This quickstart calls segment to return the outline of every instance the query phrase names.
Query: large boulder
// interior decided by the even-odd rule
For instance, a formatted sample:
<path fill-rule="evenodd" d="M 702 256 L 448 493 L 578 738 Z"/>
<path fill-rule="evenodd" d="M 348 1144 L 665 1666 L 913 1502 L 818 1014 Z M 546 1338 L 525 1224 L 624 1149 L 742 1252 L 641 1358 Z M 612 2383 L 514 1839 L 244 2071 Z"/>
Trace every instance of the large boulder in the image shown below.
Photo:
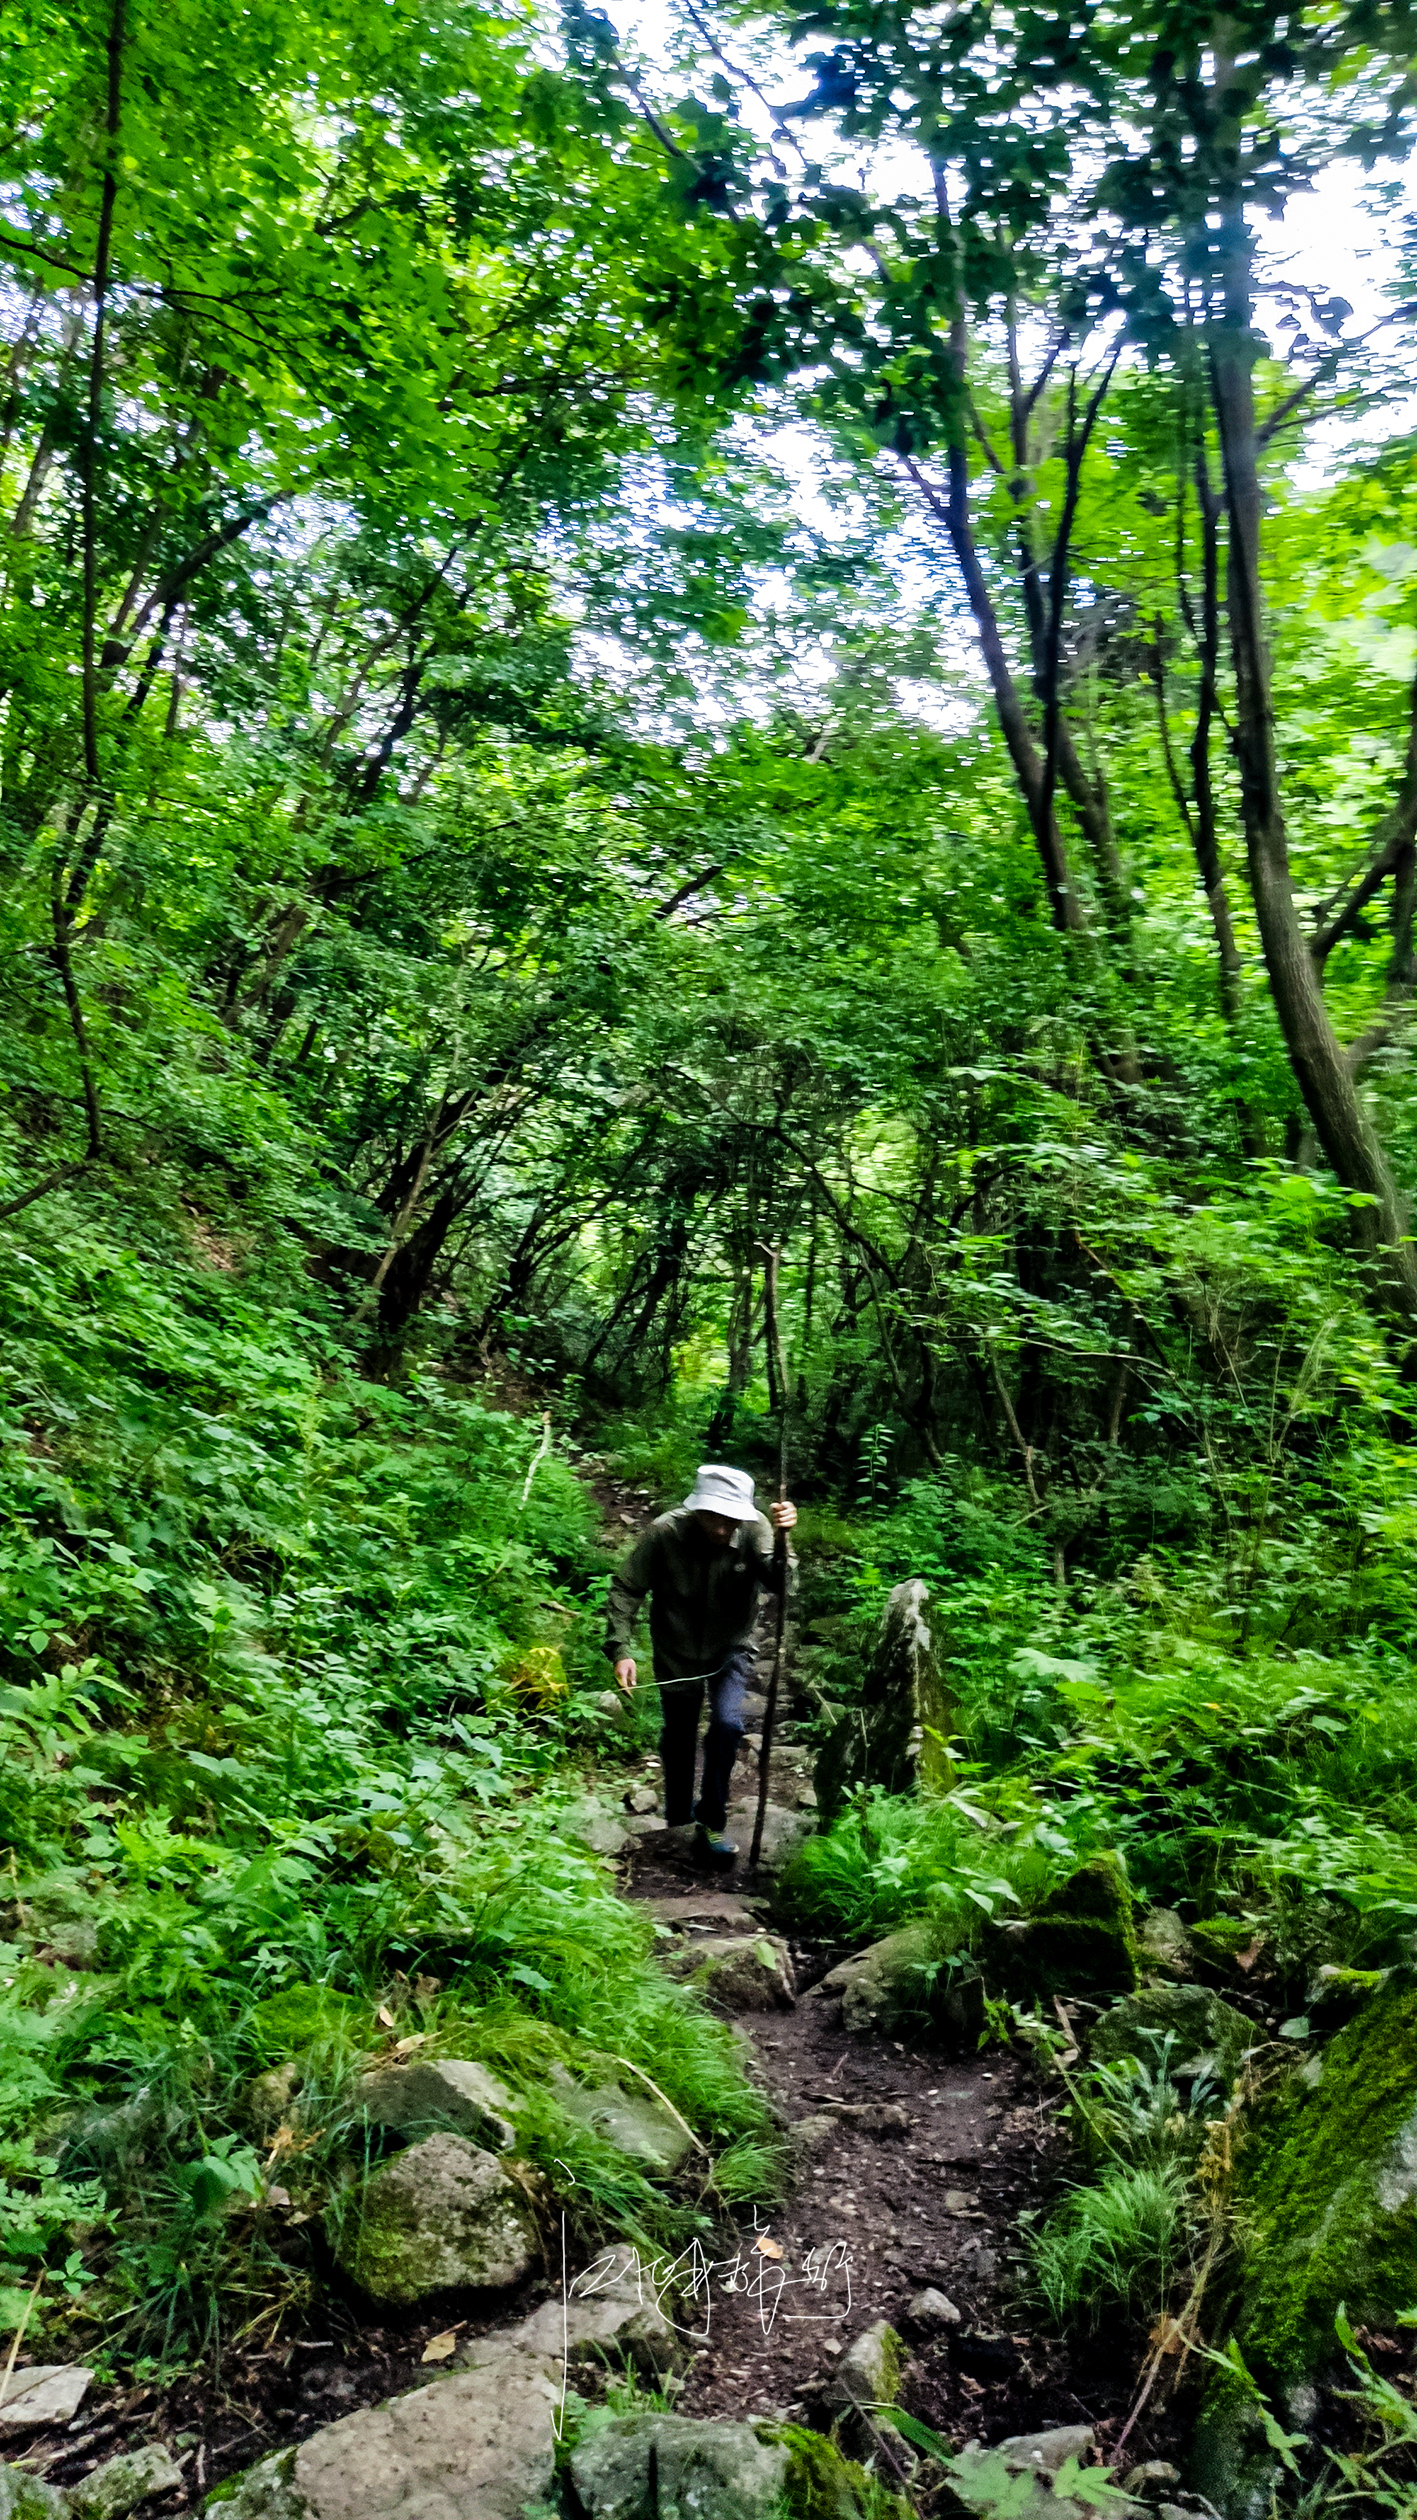
<path fill-rule="evenodd" d="M 1131 1992 L 1138 1983 L 1138 1959 L 1130 1889 L 1116 1855 L 1106 1851 L 1095 1856 L 1060 1883 L 1032 1915 L 989 1925 L 980 1942 L 980 1959 L 986 1979 L 1013 1996 L 1088 1994 L 1101 1990 Z"/>
<path fill-rule="evenodd" d="M 862 2036 L 928 2032 L 959 2048 L 976 2046 L 984 2026 L 983 1987 L 975 1971 L 953 1968 L 933 1924 L 923 1921 L 902 1928 L 831 1970 L 811 1991 L 808 2000 L 824 2006 L 838 2006 L 846 2031 Z"/>
<path fill-rule="evenodd" d="M 1334 2321 L 1341 2304 L 1353 2325 L 1388 2323 L 1417 2302 L 1417 1983 L 1406 1971 L 1377 1993 L 1318 2056 L 1307 2059 L 1280 2094 L 1256 2111 L 1239 2159 L 1238 2222 L 1247 2243 L 1237 2329 L 1248 2366 L 1263 2381 L 1288 2393 L 1336 2353 Z"/>
<path fill-rule="evenodd" d="M 571 2455 L 569 2475 L 576 2508 L 589 2520 L 787 2520 L 787 2515 L 809 2515 L 818 2520 L 911 2520 L 907 2507 L 822 2436 L 774 2424 L 690 2419 L 674 2415 L 648 2414 L 619 2417 L 593 2432 Z"/>
<path fill-rule="evenodd" d="M 515 2140 L 512 2097 L 500 2081 L 478 2062 L 459 2059 L 429 2059 L 378 2067 L 360 2077 L 354 2089 L 354 2102 L 374 2124 L 396 2131 L 445 2127 L 486 2150 L 509 2150 Z"/>
<path fill-rule="evenodd" d="M 947 1789 L 954 1774 L 947 1743 L 958 1725 L 954 1698 L 942 1676 L 932 1624 L 927 1614 L 929 1591 L 922 1579 L 909 1579 L 890 1592 L 863 1684 L 861 1702 L 841 1715 L 820 1752 L 815 1767 L 815 1789 L 821 1813 L 829 1820 L 858 1787 L 870 1784 L 894 1794 Z"/>
<path fill-rule="evenodd" d="M 438 2132 L 375 2168 L 356 2190 L 343 2190 L 328 2212 L 327 2223 L 338 2264 L 372 2299 L 406 2305 L 451 2288 L 503 2289 L 529 2274 L 538 2256 L 535 2222 L 523 2192 L 493 2156 L 457 2135 Z"/>
<path fill-rule="evenodd" d="M 1171 2075 L 1190 2077 L 1208 2069 L 1223 2086 L 1231 2084 L 1247 2052 L 1260 2041 L 1263 2035 L 1250 2020 L 1212 1991 L 1196 1986 L 1176 1984 L 1146 1988 L 1118 2002 L 1096 2022 L 1088 2037 L 1089 2052 L 1094 2062 L 1112 2063 L 1131 2055 L 1154 2065 L 1167 2039 Z"/>
<path fill-rule="evenodd" d="M 336 2520 L 519 2520 L 524 2505 L 549 2502 L 555 2475 L 555 2425 L 563 2381 L 556 2361 L 490 2345 L 477 2369 L 438 2381 L 324 2428 L 297 2447 L 279 2452 L 250 2469 L 232 2492 L 208 2499 L 211 2520 Z"/>
<path fill-rule="evenodd" d="M 569 2470 L 573 2488 L 587 2520 L 779 2520 L 788 2485 L 790 2455 L 787 2446 L 749 2423 L 705 2421 L 660 2414 L 616 2418 L 573 2452 Z"/>
<path fill-rule="evenodd" d="M 796 1981 L 789 1949 L 783 1938 L 762 1931 L 750 1934 L 695 1939 L 667 1958 L 664 1965 L 671 1976 L 688 1981 L 707 2002 L 730 2013 L 761 2012 L 792 2008 L 796 2000 Z"/>
<path fill-rule="evenodd" d="M 627 2092 L 617 2083 L 592 2086 L 579 2084 L 563 2066 L 552 2066 L 548 2085 L 557 2104 L 572 2122 L 599 2135 L 651 2172 L 666 2174 L 678 2168 L 693 2147 L 693 2138 L 674 2114 L 649 2092 Z"/>

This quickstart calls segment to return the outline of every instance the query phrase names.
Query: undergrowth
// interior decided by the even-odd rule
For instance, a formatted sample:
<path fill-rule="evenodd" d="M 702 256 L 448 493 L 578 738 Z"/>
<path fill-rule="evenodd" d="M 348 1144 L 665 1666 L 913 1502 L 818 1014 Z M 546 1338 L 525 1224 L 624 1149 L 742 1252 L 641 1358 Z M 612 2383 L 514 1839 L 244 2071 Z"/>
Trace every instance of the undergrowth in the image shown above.
<path fill-rule="evenodd" d="M 451 1377 L 434 1342 L 396 1383 L 361 1360 L 339 1313 L 271 1237 L 239 1278 L 197 1262 L 176 1215 L 115 1218 L 107 1242 L 59 1200 L 9 1230 L 12 1298 L 0 1384 L 7 1462 L 0 1586 L 0 1825 L 11 1853 L 0 1957 L 0 2316 L 29 2307 L 28 2343 L 146 2370 L 269 2338 L 316 2303 L 324 2277 L 319 2221 L 332 2188 L 371 2142 L 351 2095 L 357 2068 L 381 2054 L 470 2055 L 497 2071 L 513 2093 L 522 2155 L 564 2205 L 577 2246 L 608 2230 L 646 2242 L 681 2241 L 727 2198 L 765 2192 L 779 2171 L 770 2133 L 726 2030 L 652 1965 L 653 1931 L 565 1824 L 565 1798 L 607 1730 L 595 1624 L 604 1578 L 590 1503 L 565 1442 Z M 671 2189 L 558 2107 L 548 2075 L 557 2064 L 581 2079 L 651 2080 L 700 2138 L 693 2169 Z"/>

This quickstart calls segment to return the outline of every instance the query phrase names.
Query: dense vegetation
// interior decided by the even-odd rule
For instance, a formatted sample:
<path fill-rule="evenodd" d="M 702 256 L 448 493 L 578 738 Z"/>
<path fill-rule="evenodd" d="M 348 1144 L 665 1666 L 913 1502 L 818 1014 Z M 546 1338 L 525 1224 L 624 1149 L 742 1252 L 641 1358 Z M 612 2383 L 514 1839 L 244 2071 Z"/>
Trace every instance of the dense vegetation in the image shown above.
<path fill-rule="evenodd" d="M 1277 2020 L 1320 1959 L 1366 1968 L 1408 1957 L 1417 1923 L 1411 1027 L 1417 863 L 1408 233 L 1393 184 L 1409 145 L 1411 24 L 1400 6 L 1234 13 L 1218 35 L 1185 8 L 883 21 L 851 0 L 719 26 L 690 11 L 672 77 L 579 7 L 552 21 L 452 0 L 219 10 L 10 0 L 0 55 L 0 864 L 5 1473 L 0 1792 L 11 1878 L 3 2008 L 5 2316 L 121 2358 L 178 2359 L 307 2299 L 320 2266 L 298 2234 L 346 2144 L 349 2065 L 378 2037 L 467 2037 L 527 2096 L 540 2168 L 573 2162 L 587 2220 L 664 2231 L 773 2177 L 772 2146 L 722 2030 L 650 1968 L 645 1940 L 556 1813 L 607 1738 L 595 1614 L 605 1567 L 577 1461 L 590 1446 L 666 1499 L 704 1451 L 768 1463 L 767 1418 L 787 1403 L 805 1522 L 804 1666 L 841 1699 L 886 1583 L 928 1578 L 961 1708 L 954 1799 L 858 1802 L 797 1867 L 798 1913 L 847 1938 L 930 1912 L 960 1947 L 1100 1847 L 1120 1853 L 1139 1897 L 1268 1944 Z M 643 2066 L 713 2147 L 701 2194 L 670 2200 L 554 2108 L 545 2066 L 604 2056 Z M 1143 2226 L 1113 2288 L 1139 2316 L 1181 2282 L 1203 2114 L 1161 2158 L 1165 2077 L 1126 2120 Z M 1323 270 L 1278 263 L 1263 214 L 1364 167 L 1383 301 L 1359 322 Z M 292 2066 L 306 2089 L 275 2223 L 251 2079 Z M 1040 2268 L 1055 2309 L 1087 2307 L 1098 2260 L 1056 2227 Z M 763 1341 L 761 1249 L 781 1244 L 789 1391 Z"/>

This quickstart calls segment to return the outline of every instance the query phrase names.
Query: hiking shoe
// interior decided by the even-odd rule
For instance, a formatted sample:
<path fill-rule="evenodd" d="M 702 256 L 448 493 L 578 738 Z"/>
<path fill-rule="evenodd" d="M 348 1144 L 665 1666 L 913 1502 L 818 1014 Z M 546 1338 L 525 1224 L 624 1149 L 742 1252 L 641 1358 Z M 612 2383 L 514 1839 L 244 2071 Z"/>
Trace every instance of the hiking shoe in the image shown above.
<path fill-rule="evenodd" d="M 739 1851 L 736 1842 L 723 1831 L 711 1829 L 701 1822 L 697 1827 L 695 1847 L 696 1858 L 700 1863 L 713 1868 L 725 1868 L 732 1865 Z"/>

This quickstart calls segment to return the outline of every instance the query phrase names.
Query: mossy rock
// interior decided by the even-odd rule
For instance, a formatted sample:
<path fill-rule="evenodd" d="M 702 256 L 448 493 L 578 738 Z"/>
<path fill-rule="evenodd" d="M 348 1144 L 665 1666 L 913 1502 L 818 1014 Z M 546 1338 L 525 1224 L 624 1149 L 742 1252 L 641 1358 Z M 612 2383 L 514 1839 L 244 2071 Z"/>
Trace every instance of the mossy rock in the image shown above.
<path fill-rule="evenodd" d="M 1293 2385 L 1335 2354 L 1334 2319 L 1341 2304 L 1354 2324 L 1388 2322 L 1417 2301 L 1417 1978 L 1405 1971 L 1380 1992 L 1256 2114 L 1241 2157 L 1238 2204 L 1246 2255 L 1238 2329 L 1249 2367 L 1272 2384 Z"/>
<path fill-rule="evenodd" d="M 226 2480 L 209 2493 L 202 2508 L 206 2515 L 221 2509 L 222 2520 L 307 2520 L 308 2505 L 294 2484 L 294 2468 L 298 2450 L 292 2445 L 264 2458 L 234 2478 Z"/>
<path fill-rule="evenodd" d="M 895 2036 L 903 2032 L 934 2036 L 953 2048 L 974 2048 L 981 2042 L 985 2024 L 983 1985 L 972 1966 L 961 1968 L 943 1945 L 939 1927 L 927 1919 L 905 1926 L 836 1966 L 811 1991 L 809 2000 L 822 2005 L 840 2003 L 845 2030 L 858 2036 Z"/>
<path fill-rule="evenodd" d="M 504 2289 L 530 2274 L 537 2256 L 535 2224 L 522 2190 L 496 2158 L 457 2135 L 438 2132 L 379 2165 L 354 2190 L 334 2198 L 325 2218 L 337 2264 L 374 2300 L 403 2306 L 451 2289 Z"/>
<path fill-rule="evenodd" d="M 357 2044 L 362 2010 L 354 1998 L 323 1985 L 303 1985 L 285 1990 L 257 2004 L 251 2017 L 251 2031 L 257 2048 L 271 2064 L 344 2039 Z"/>
<path fill-rule="evenodd" d="M 1230 2520 L 1271 2520 L 1285 2473 L 1278 2452 L 1270 2445 L 1259 2406 L 1240 2380 L 1224 2371 L 1214 2371 L 1206 2388 L 1193 2432 L 1187 2468 L 1190 2484 Z"/>
<path fill-rule="evenodd" d="M 1198 1921 L 1189 1927 L 1190 1943 L 1199 1974 L 1210 1983 L 1229 1984 L 1247 1974 L 1238 1967 L 1239 1954 L 1248 1952 L 1255 1944 L 1259 1930 L 1253 1921 L 1221 1917 Z"/>
<path fill-rule="evenodd" d="M 980 1956 L 985 1975 L 1010 1995 L 1088 1994 L 1098 1990 L 1130 1992 L 1138 1985 L 1138 1953 L 1130 1888 L 1117 1856 L 1107 1851 L 1093 1857 L 1058 1886 L 1030 1917 L 989 1926 L 981 1943 Z"/>
<path fill-rule="evenodd" d="M 814 1768 L 814 1784 L 822 1817 L 829 1821 L 861 1786 L 874 1785 L 889 1793 L 946 1792 L 954 1781 L 954 1767 L 947 1744 L 959 1721 L 955 1699 L 942 1670 L 929 1610 L 929 1586 L 917 1577 L 896 1585 L 889 1595 L 874 1646 L 862 1680 L 860 1702 L 844 1711 L 821 1749 Z"/>
<path fill-rule="evenodd" d="M 66 2520 L 67 2503 L 60 2491 L 19 2467 L 6 2465 L 0 2467 L 0 2520 Z"/>
<path fill-rule="evenodd" d="M 824 2436 L 799 2427 L 785 2426 L 774 2436 L 789 2449 L 789 2462 L 782 2500 L 782 2520 L 912 2520 L 910 2504 L 887 2488 Z"/>
<path fill-rule="evenodd" d="M 1183 1985 L 1151 1986 L 1123 1999 L 1097 2021 L 1088 2040 L 1092 2060 L 1110 2064 L 1127 2055 L 1155 2065 L 1163 2039 L 1170 2039 L 1169 2063 L 1173 2076 L 1207 2067 L 1222 2085 L 1231 2084 L 1247 2051 L 1261 2039 L 1262 2033 L 1243 2015 L 1212 1990 Z"/>

